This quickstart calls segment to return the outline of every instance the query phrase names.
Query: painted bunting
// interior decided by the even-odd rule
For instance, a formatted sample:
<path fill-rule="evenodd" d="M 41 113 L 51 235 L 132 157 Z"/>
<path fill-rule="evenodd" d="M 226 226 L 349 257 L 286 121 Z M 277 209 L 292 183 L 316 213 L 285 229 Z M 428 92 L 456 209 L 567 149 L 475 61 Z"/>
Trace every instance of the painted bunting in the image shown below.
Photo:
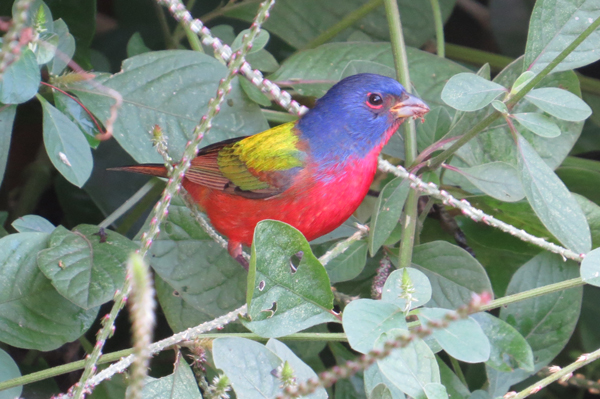
<path fill-rule="evenodd" d="M 378 157 L 383 147 L 407 117 L 421 117 L 430 110 L 423 101 L 407 93 L 402 85 L 390 78 L 373 74 L 357 74 L 341 80 L 316 102 L 315 106 L 298 120 L 278 126 L 252 136 L 230 139 L 202 148 L 183 179 L 183 186 L 208 216 L 215 229 L 228 237 L 228 253 L 247 269 L 248 264 L 242 255 L 242 244 L 251 245 L 255 227 L 261 220 L 272 219 L 281 221 L 296 227 L 310 241 L 330 232 L 342 224 L 358 207 L 366 195 L 376 173 Z M 157 163 L 119 168 L 124 170 L 163 177 L 167 176 L 164 166 Z"/>

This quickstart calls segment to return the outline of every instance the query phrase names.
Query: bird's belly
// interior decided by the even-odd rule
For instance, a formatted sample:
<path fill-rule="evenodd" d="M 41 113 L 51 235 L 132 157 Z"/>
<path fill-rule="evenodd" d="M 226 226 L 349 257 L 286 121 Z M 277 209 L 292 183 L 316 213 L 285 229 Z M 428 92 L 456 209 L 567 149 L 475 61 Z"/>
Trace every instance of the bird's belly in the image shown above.
<path fill-rule="evenodd" d="M 366 195 L 371 184 L 376 170 L 376 158 L 367 163 L 365 159 L 359 164 L 349 162 L 347 167 L 332 173 L 315 181 L 309 178 L 301 178 L 282 194 L 268 199 L 250 199 L 184 182 L 184 186 L 206 212 L 215 228 L 231 241 L 240 242 L 246 245 L 251 245 L 255 226 L 259 222 L 266 219 L 278 220 L 289 224 L 300 230 L 309 241 L 328 233 L 341 225 L 358 207 Z M 312 175 L 308 171 L 307 176 Z"/>

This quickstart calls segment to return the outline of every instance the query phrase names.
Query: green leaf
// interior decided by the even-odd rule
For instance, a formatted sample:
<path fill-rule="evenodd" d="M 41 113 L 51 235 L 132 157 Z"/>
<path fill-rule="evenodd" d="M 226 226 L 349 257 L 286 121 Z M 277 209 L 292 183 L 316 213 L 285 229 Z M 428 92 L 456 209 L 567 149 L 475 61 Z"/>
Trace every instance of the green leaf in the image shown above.
<path fill-rule="evenodd" d="M 373 73 L 392 78 L 396 80 L 396 74 L 395 69 L 385 65 L 374 62 L 361 60 L 353 60 L 348 62 L 345 67 L 341 74 L 341 79 L 357 74 L 364 73 Z"/>
<path fill-rule="evenodd" d="M 50 281 L 46 279 L 38 268 L 36 260 L 38 252 L 46 247 L 49 235 L 45 233 L 19 233 L 0 238 L 0 341 L 16 347 L 44 351 L 53 350 L 80 337 L 92 325 L 99 308 L 85 310 L 64 299 L 52 286 Z"/>
<path fill-rule="evenodd" d="M 600 247 L 600 206 L 591 201 L 584 197 L 577 194 L 572 194 L 572 195 L 578 203 L 582 210 L 590 227 L 591 234 L 592 238 L 592 248 L 594 249 Z"/>
<path fill-rule="evenodd" d="M 252 42 L 252 46 L 248 54 L 256 53 L 265 47 L 268 42 L 270 38 L 269 32 L 265 29 L 261 29 L 258 34 L 254 41 Z M 250 34 L 250 29 L 245 29 L 240 32 L 236 37 L 231 45 L 232 51 L 237 51 L 241 49 L 243 41 L 244 36 Z"/>
<path fill-rule="evenodd" d="M 19 59 L 8 66 L 3 73 L 0 83 L 0 102 L 6 104 L 19 104 L 27 101 L 34 97 L 38 90 L 41 80 L 40 70 L 34 53 L 30 49 L 25 48 L 20 55 Z"/>
<path fill-rule="evenodd" d="M 449 113 L 445 107 L 437 106 L 439 107 L 433 107 L 425 119 L 425 122 L 417 124 L 417 146 L 420 153 L 426 148 L 440 140 L 449 131 L 452 121 Z"/>
<path fill-rule="evenodd" d="M 163 162 L 161 157 L 154 148 L 149 133 L 155 125 L 159 125 L 168 137 L 169 154 L 175 159 L 180 159 L 187 142 L 192 138 L 194 128 L 207 109 L 208 101 L 215 95 L 219 82 L 227 73 L 227 68 L 214 58 L 206 54 L 184 50 L 172 50 L 145 53 L 123 61 L 122 71 L 108 78 L 98 76 L 97 81 L 108 87 L 118 91 L 123 97 L 123 105 L 118 111 L 118 117 L 114 126 L 114 136 L 122 147 L 137 161 L 141 163 Z M 208 135 L 203 139 L 202 144 L 207 145 L 229 138 L 253 134 L 268 129 L 268 124 L 259 107 L 243 94 L 236 77 L 232 83 L 232 90 L 226 97 Z M 81 101 L 102 121 L 107 120 L 110 114 L 110 108 L 114 103 L 114 99 L 92 87 L 88 82 L 73 83 L 68 89 L 77 94 Z"/>
<path fill-rule="evenodd" d="M 272 371 L 277 369 L 282 363 L 282 359 L 262 344 L 243 338 L 233 337 L 229 338 L 219 338 L 213 341 L 213 357 L 216 367 L 222 370 L 229 379 L 238 399 L 261 399 L 274 397 L 280 390 L 281 382 L 273 375 Z"/>
<path fill-rule="evenodd" d="M 343 71 L 349 63 L 355 63 L 359 61 L 367 61 L 393 68 L 394 64 L 390 43 L 381 43 L 359 42 L 357 43 L 333 43 L 320 46 L 314 49 L 297 52 L 282 63 L 281 68 L 270 77 L 274 82 L 287 82 L 302 95 L 321 97 L 334 84 L 341 79 Z M 455 74 L 468 71 L 465 67 L 451 61 L 417 49 L 408 47 L 407 52 L 411 80 L 425 102 L 432 108 L 436 106 L 442 106 L 454 115 L 454 109 L 450 108 L 439 98 L 445 83 Z"/>
<path fill-rule="evenodd" d="M 521 183 L 519 180 L 518 173 L 515 167 L 505 162 L 492 162 L 461 169 L 461 174 L 469 180 L 474 185 L 486 194 L 501 201 L 508 202 L 515 202 L 524 198 L 525 194 Z"/>
<path fill-rule="evenodd" d="M 381 334 L 393 329 L 400 329 L 404 330 L 408 328 L 405 319 L 405 313 L 403 309 L 392 303 L 368 299 L 358 299 L 350 302 L 344 309 L 343 316 L 343 326 L 349 342 L 350 346 L 355 350 L 362 353 L 366 353 L 373 349 L 376 341 Z"/>
<path fill-rule="evenodd" d="M 341 254 L 329 261 L 325 266 L 331 284 L 334 284 L 338 282 L 351 280 L 358 276 L 365 267 L 368 250 L 368 242 L 360 240 L 354 242 Z"/>
<path fill-rule="evenodd" d="M 480 312 L 469 317 L 476 320 L 488 338 L 491 346 L 491 353 L 486 365 L 500 371 L 509 372 L 519 368 L 525 371 L 533 371 L 534 365 L 533 354 L 531 348 L 523 336 L 509 324 L 498 318 L 488 313 Z"/>
<path fill-rule="evenodd" d="M 527 340 L 533 352 L 534 364 L 534 374 L 554 359 L 570 339 L 578 320 L 582 301 L 582 288 L 578 287 L 533 298 L 513 303 L 501 308 L 499 318 L 511 325 Z M 569 260 L 565 262 L 560 255 L 542 252 L 525 264 L 514 274 L 505 295 L 512 295 L 539 287 L 578 277 L 579 273 L 576 263 Z M 490 392 L 493 397 L 504 395 L 511 385 L 518 383 L 533 373 L 518 369 L 509 373 L 501 372 L 486 366 L 487 373 L 490 381 Z"/>
<path fill-rule="evenodd" d="M 390 390 L 385 384 L 381 383 L 374 388 L 373 389 L 368 396 L 371 399 L 394 399 Z M 403 393 L 402 395 L 402 399 L 404 397 Z"/>
<path fill-rule="evenodd" d="M 159 300 L 171 327 L 175 330 L 180 331 L 222 315 L 241 306 L 245 299 L 246 275 L 242 267 L 218 244 L 208 236 L 180 199 L 176 197 L 172 202 L 166 222 L 161 225 L 161 233 L 151 248 L 152 257 L 148 259 L 153 269 L 165 283 L 159 292 Z M 149 220 L 141 230 L 146 231 Z"/>
<path fill-rule="evenodd" d="M 591 285 L 600 286 L 600 248 L 599 248 L 587 253 L 581 264 L 580 270 L 583 281 Z"/>
<path fill-rule="evenodd" d="M 16 230 L 21 233 L 32 232 L 51 233 L 56 227 L 46 219 L 40 216 L 36 215 L 26 215 L 19 218 L 12 222 L 11 226 Z"/>
<path fill-rule="evenodd" d="M 515 94 L 518 92 L 529 83 L 530 80 L 534 78 L 536 74 L 534 72 L 530 71 L 525 71 L 516 79 L 512 86 L 510 94 Z"/>
<path fill-rule="evenodd" d="M 509 111 L 504 102 L 497 100 L 495 100 L 491 102 L 491 105 L 498 111 L 504 114 L 509 114 Z"/>
<path fill-rule="evenodd" d="M 252 321 L 244 323 L 247 328 L 263 337 L 277 337 L 287 335 L 321 323 L 338 321 L 332 311 L 333 297 L 328 276 L 324 268 L 313 254 L 307 241 L 298 230 L 282 222 L 268 220 L 260 222 L 256 227 L 253 240 L 247 291 L 248 314 Z M 298 266 L 292 265 L 292 259 L 300 250 L 303 254 Z"/>
<path fill-rule="evenodd" d="M 82 308 L 87 309 L 102 305 L 112 299 L 116 290 L 120 289 L 125 281 L 126 263 L 130 254 L 139 247 L 133 242 L 115 232 L 108 230 L 99 233 L 98 227 L 89 225 L 79 225 L 72 232 L 61 226 L 57 227 L 50 236 L 49 248 L 39 252 L 38 257 L 38 265 L 40 269 L 60 294 Z"/>
<path fill-rule="evenodd" d="M 371 219 L 369 234 L 369 250 L 372 257 L 375 254 L 387 239 L 394 228 L 399 222 L 403 207 L 409 192 L 409 181 L 398 177 L 389 182 L 382 190 L 375 205 Z"/>
<path fill-rule="evenodd" d="M 313 378 L 318 378 L 317 374 L 305 363 L 286 345 L 275 339 L 271 339 L 266 343 L 266 348 L 268 348 L 284 362 L 288 362 L 289 366 L 293 369 L 296 381 L 301 382 Z M 310 395 L 304 396 L 313 399 L 325 399 L 328 397 L 325 388 L 321 387 L 316 389 L 316 391 Z"/>
<path fill-rule="evenodd" d="M 163 398 L 180 399 L 202 399 L 193 371 L 184 359 L 183 356 L 179 356 L 179 359 L 175 366 L 173 374 L 158 379 L 150 378 L 146 378 L 142 393 L 143 399 L 159 399 Z"/>
<path fill-rule="evenodd" d="M 589 226 L 581 209 L 568 190 L 537 153 L 523 137 L 519 136 L 518 143 L 520 152 L 519 171 L 524 190 L 528 200 L 538 217 L 555 237 L 568 248 L 579 253 L 587 253 L 591 248 L 591 239 Z"/>
<path fill-rule="evenodd" d="M 271 101 L 266 95 L 262 93 L 260 89 L 251 83 L 248 79 L 244 77 L 239 80 L 240 85 L 241 87 L 249 98 L 256 103 L 265 107 L 271 106 Z"/>
<path fill-rule="evenodd" d="M 440 376 L 441 382 L 446 388 L 451 399 L 455 399 L 457 398 L 464 399 L 468 398 L 470 394 L 469 390 L 456 375 L 446 364 L 439 356 L 436 356 L 436 360 L 440 370 Z"/>
<path fill-rule="evenodd" d="M 54 58 L 56 53 L 59 42 L 59 38 L 57 34 L 50 32 L 41 32 L 39 35 L 39 40 L 33 47 L 34 54 L 36 55 L 36 60 L 39 65 L 43 65 L 47 63 Z"/>
<path fill-rule="evenodd" d="M 359 0 L 331 0 L 327 2 L 316 0 L 306 0 L 299 2 L 292 0 L 280 0 L 270 13 L 270 17 L 263 26 L 292 46 L 299 49 L 305 47 L 307 43 L 341 20 L 345 16 L 365 3 Z M 434 22 L 430 4 L 421 1 L 399 0 L 404 37 L 407 45 L 419 47 L 429 39 L 434 37 Z M 335 37 L 335 41 L 345 41 L 352 33 L 361 32 L 377 41 L 389 41 L 389 32 L 384 7 L 379 7 L 364 17 L 352 27 L 345 30 Z M 226 11 L 225 16 L 246 20 L 251 23 L 256 13 L 258 4 L 249 3 Z M 444 0 L 440 2 L 443 20 L 448 18 L 455 4 L 455 0 Z"/>
<path fill-rule="evenodd" d="M 542 0 L 536 2 L 531 17 L 523 68 L 537 73 L 543 69 L 596 19 L 600 16 L 600 11 L 596 0 L 582 0 L 578 1 L 560 0 Z M 571 53 L 553 70 L 554 72 L 574 69 L 588 64 L 600 59 L 600 54 L 597 49 L 600 41 L 600 33 L 597 29 Z"/>
<path fill-rule="evenodd" d="M 558 137 L 561 133 L 560 128 L 547 117 L 544 115 L 536 113 L 518 113 L 511 116 L 518 121 L 520 125 L 521 125 L 530 131 L 540 136 L 549 138 Z"/>
<path fill-rule="evenodd" d="M 502 93 L 506 92 L 506 88 L 501 85 L 488 80 L 471 73 L 461 73 L 452 77 L 446 84 L 441 94 L 441 98 L 445 103 L 454 108 L 463 111 L 476 111 L 486 106 Z"/>
<path fill-rule="evenodd" d="M 440 383 L 440 378 L 439 369 L 434 355 L 426 344 L 421 340 L 413 340 L 408 346 L 393 350 L 390 355 L 382 360 L 378 360 L 377 363 L 381 371 L 395 386 L 406 394 L 416 399 L 425 398 L 424 386 L 430 383 Z M 384 333 L 378 340 L 376 345 L 380 344 L 400 334 L 407 334 L 407 330 L 392 330 L 386 334 Z"/>
<path fill-rule="evenodd" d="M 582 121 L 588 118 L 592 113 L 591 108 L 578 96 L 566 90 L 555 88 L 540 88 L 530 91 L 525 97 L 526 99 L 547 113 L 560 119 L 575 122 Z"/>
<path fill-rule="evenodd" d="M 382 301 L 392 303 L 401 308 L 409 310 L 418 307 L 422 306 L 428 303 L 432 296 L 432 288 L 428 278 L 424 273 L 414 268 L 403 268 L 394 271 L 389 275 L 382 290 Z M 410 294 L 411 302 L 407 305 L 407 294 Z M 407 293 L 403 287 L 410 287 L 410 292 Z"/>
<path fill-rule="evenodd" d="M 84 136 L 90 147 L 96 149 L 100 143 L 100 140 L 96 139 L 96 135 L 102 133 L 97 129 L 96 125 L 88 114 L 81 105 L 80 105 L 74 100 L 60 92 L 56 91 L 54 93 L 54 99 L 55 107 L 77 125 L 77 126 L 84 134 Z"/>
<path fill-rule="evenodd" d="M 78 187 L 82 187 L 91 175 L 93 164 L 92 154 L 87 141 L 77 126 L 64 114 L 58 110 L 43 98 L 39 97 L 43 110 L 43 127 L 44 143 L 49 157 L 56 169 L 70 182 Z"/>
<path fill-rule="evenodd" d="M 14 378 L 21 377 L 21 373 L 17 365 L 7 352 L 1 349 L 0 350 L 0 382 L 7 381 Z M 21 397 L 23 386 L 17 386 L 4 391 L 0 391 L 0 399 L 12 399 Z"/>
<path fill-rule="evenodd" d="M 69 31 L 65 22 L 61 19 L 57 19 L 54 23 L 54 33 L 56 33 L 58 37 L 58 43 L 55 56 L 47 65 L 49 73 L 52 75 L 59 75 L 66 67 L 69 61 L 73 57 L 75 50 L 75 40 Z"/>
<path fill-rule="evenodd" d="M 449 322 L 447 327 L 441 328 L 432 328 L 432 335 L 449 355 L 459 360 L 469 363 L 478 363 L 487 361 L 490 356 L 490 344 L 488 339 L 479 325 L 474 319 L 468 318 Z M 446 309 L 434 308 L 420 308 L 417 314 L 423 326 L 428 322 L 432 322 L 441 321 L 448 312 Z"/>
<path fill-rule="evenodd" d="M 430 399 L 446 399 L 448 398 L 448 394 L 444 385 L 437 383 L 430 383 L 425 385 L 424 390 L 427 398 Z"/>
<path fill-rule="evenodd" d="M 459 247 L 443 241 L 436 241 L 416 246 L 413 253 L 413 266 L 424 273 L 428 278 L 431 284 L 433 293 L 432 298 L 427 304 L 428 307 L 441 307 L 449 309 L 455 309 L 470 302 L 473 293 L 492 292 L 490 281 L 483 267 L 467 252 Z M 395 261 L 394 256 L 391 261 Z"/>
<path fill-rule="evenodd" d="M 600 186 L 600 162 L 576 157 L 567 157 L 561 165 L 555 172 L 571 192 L 580 194 L 599 205 L 600 203 L 600 193 L 597 187 Z"/>
<path fill-rule="evenodd" d="M 16 105 L 0 105 L 0 184 L 2 183 L 6 168 L 10 146 L 14 120 L 16 112 Z"/>
<path fill-rule="evenodd" d="M 386 388 L 390 395 L 391 399 L 405 399 L 404 393 L 395 386 L 381 371 L 379 366 L 376 362 L 368 368 L 364 373 L 364 386 L 368 399 L 388 399 L 384 396 L 376 396 L 381 392 L 386 390 L 380 387 Z"/>
<path fill-rule="evenodd" d="M 246 59 L 252 66 L 254 68 L 264 72 L 270 73 L 274 72 L 279 68 L 279 64 L 273 55 L 266 50 L 262 48 L 261 50 L 247 55 Z"/>
<path fill-rule="evenodd" d="M 131 37 L 127 43 L 126 49 L 127 51 L 127 57 L 129 58 L 133 57 L 137 55 L 143 54 L 151 51 L 151 49 L 146 46 L 140 33 L 136 31 Z"/>

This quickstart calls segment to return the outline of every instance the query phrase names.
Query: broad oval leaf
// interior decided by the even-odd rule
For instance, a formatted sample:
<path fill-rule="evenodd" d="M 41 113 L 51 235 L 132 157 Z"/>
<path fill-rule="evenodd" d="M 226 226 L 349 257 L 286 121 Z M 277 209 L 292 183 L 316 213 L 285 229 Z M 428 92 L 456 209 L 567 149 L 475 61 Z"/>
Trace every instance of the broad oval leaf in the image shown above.
<path fill-rule="evenodd" d="M 0 82 L 0 103 L 9 104 L 19 104 L 27 101 L 34 97 L 38 90 L 41 80 L 41 73 L 34 53 L 30 49 L 25 48 L 17 61 L 8 65 L 2 75 L 2 79 Z"/>
<path fill-rule="evenodd" d="M 43 109 L 43 133 L 46 150 L 51 161 L 58 171 L 70 182 L 78 187 L 82 187 L 91 175 L 93 164 L 93 160 L 89 144 L 78 127 L 64 114 L 58 110 L 44 99 L 40 97 L 40 101 Z"/>
<path fill-rule="evenodd" d="M 388 399 L 384 396 L 380 396 L 388 391 L 390 395 L 389 399 L 401 399 L 405 399 L 404 393 L 395 386 L 381 371 L 378 364 L 376 362 L 364 371 L 364 383 L 365 393 L 367 394 L 367 398 L 372 399 Z"/>
<path fill-rule="evenodd" d="M 405 347 L 393 350 L 389 356 L 377 362 L 380 370 L 394 386 L 415 399 L 424 398 L 425 394 L 424 390 L 426 385 L 430 383 L 440 383 L 440 377 L 439 369 L 434 355 L 424 341 L 418 339 L 413 341 Z M 408 334 L 407 330 L 392 330 L 378 339 L 376 345 L 381 345 L 386 341 L 395 337 L 399 334 Z"/>
<path fill-rule="evenodd" d="M 267 30 L 261 29 L 252 44 L 251 48 L 247 54 L 251 54 L 259 51 L 265 47 L 269 40 L 270 36 Z M 242 45 L 243 41 L 245 35 L 250 33 L 250 29 L 245 29 L 238 34 L 235 39 L 231 45 L 232 50 L 236 51 L 240 50 Z"/>
<path fill-rule="evenodd" d="M 98 227 L 89 225 L 79 225 L 72 232 L 61 226 L 57 227 L 50 236 L 49 248 L 39 252 L 38 257 L 38 265 L 40 269 L 60 294 L 75 304 L 85 309 L 89 309 L 104 304 L 112 299 L 116 290 L 120 289 L 125 281 L 126 263 L 131 253 L 139 247 L 128 239 L 115 232 L 108 230 L 100 232 Z"/>
<path fill-rule="evenodd" d="M 551 115 L 563 120 L 576 122 L 586 120 L 592 113 L 591 108 L 579 97 L 569 91 L 558 88 L 540 88 L 530 91 L 525 97 L 526 99 L 544 111 Z"/>
<path fill-rule="evenodd" d="M 1 349 L 0 350 L 0 383 L 6 381 L 16 378 L 21 377 L 21 373 L 19 368 L 15 362 L 8 353 Z M 0 391 L 0 399 L 9 399 L 20 398 L 24 386 L 18 386 L 6 390 Z"/>
<path fill-rule="evenodd" d="M 591 239 L 590 230 L 585 217 L 580 207 L 562 182 L 524 138 L 520 135 L 518 139 L 519 155 L 519 172 L 525 193 L 530 204 L 542 222 L 555 237 L 568 248 L 578 253 L 587 253 L 591 248 Z"/>
<path fill-rule="evenodd" d="M 427 304 L 428 307 L 440 307 L 450 309 L 455 309 L 470 302 L 473 293 L 492 292 L 492 287 L 486 272 L 479 262 L 467 252 L 459 247 L 444 241 L 436 241 L 416 246 L 413 253 L 413 267 L 423 272 L 428 278 L 431 284 L 433 293 L 432 298 Z"/>
<path fill-rule="evenodd" d="M 99 308 L 87 310 L 80 308 L 61 296 L 39 270 L 36 260 L 38 251 L 46 248 L 49 233 L 19 233 L 0 238 L 0 341 L 16 347 L 49 351 L 57 348 L 80 337 L 92 325 Z"/>
<path fill-rule="evenodd" d="M 69 31 L 66 23 L 61 19 L 54 21 L 54 31 L 58 36 L 58 43 L 55 57 L 47 64 L 48 70 L 52 75 L 59 75 L 64 70 L 74 54 L 75 50 L 75 40 Z"/>
<path fill-rule="evenodd" d="M 586 283 L 597 286 L 600 286 L 600 248 L 597 248 L 586 254 L 586 255 L 581 264 L 580 272 L 582 278 Z"/>
<path fill-rule="evenodd" d="M 582 0 L 578 1 L 564 0 L 541 0 L 536 2 L 531 16 L 524 63 L 523 68 L 536 73 L 540 72 L 597 18 L 600 17 L 600 10 L 596 0 Z M 600 58 L 599 46 L 600 40 L 600 31 L 596 30 L 571 53 L 553 70 L 554 72 L 574 69 L 592 63 Z"/>
<path fill-rule="evenodd" d="M 535 113 L 519 113 L 511 115 L 516 121 L 530 131 L 540 136 L 549 138 L 558 137 L 561 133 L 560 128 L 547 117 L 541 114 Z"/>
<path fill-rule="evenodd" d="M 430 383 L 425 385 L 424 389 L 427 399 L 448 399 L 448 394 L 444 385 L 439 383 Z"/>
<path fill-rule="evenodd" d="M 432 328 L 432 335 L 449 355 L 459 360 L 469 363 L 478 363 L 487 361 L 490 356 L 491 347 L 488 339 L 479 325 L 474 319 L 467 318 L 449 322 L 447 326 L 442 328 Z M 449 310 L 437 308 L 423 308 L 418 310 L 417 314 L 423 326 L 428 322 L 442 321 Z"/>
<path fill-rule="evenodd" d="M 200 392 L 192 370 L 185 360 L 180 354 L 178 362 L 175 365 L 173 374 L 158 379 L 152 378 L 146 378 L 141 397 L 145 399 L 159 399 L 163 398 L 176 399 L 203 399 Z"/>
<path fill-rule="evenodd" d="M 304 236 L 294 227 L 278 221 L 268 220 L 259 223 L 255 229 L 248 278 L 247 299 L 251 321 L 244 323 L 247 328 L 263 337 L 277 337 L 287 335 L 321 323 L 338 321 L 333 312 L 333 296 L 326 270 L 312 253 L 309 245 Z M 301 262 L 296 267 L 292 263 L 292 258 L 299 252 L 303 252 Z"/>
<path fill-rule="evenodd" d="M 40 216 L 36 215 L 26 215 L 19 218 L 12 222 L 11 226 L 21 233 L 30 232 L 52 233 L 56 227 L 46 219 Z"/>
<path fill-rule="evenodd" d="M 6 168 L 10 146 L 14 120 L 16 113 L 17 105 L 7 105 L 0 108 L 0 184 L 2 183 Z"/>
<path fill-rule="evenodd" d="M 422 306 L 428 303 L 432 296 L 432 288 L 428 278 L 424 273 L 414 268 L 404 268 L 394 271 L 389 275 L 382 290 L 382 301 L 393 303 L 403 309 L 407 310 Z M 407 299 L 410 295 L 411 302 L 407 304 Z M 408 292 L 403 288 L 408 288 Z"/>
<path fill-rule="evenodd" d="M 568 342 L 576 326 L 579 317 L 582 300 L 582 287 L 577 287 L 513 303 L 501 308 L 499 318 L 511 325 L 527 340 L 533 352 L 534 360 L 534 372 L 528 372 L 518 369 L 509 373 L 501 372 L 486 366 L 487 373 L 490 383 L 490 393 L 495 397 L 504 395 L 511 385 L 518 383 L 545 366 L 555 358 Z M 506 292 L 506 296 L 578 277 L 579 273 L 576 263 L 569 260 L 565 262 L 560 255 L 547 252 L 542 252 L 521 267 L 513 276 Z"/>
<path fill-rule="evenodd" d="M 271 372 L 282 364 L 282 359 L 265 346 L 257 342 L 242 338 L 230 337 L 214 339 L 212 350 L 215 366 L 223 371 L 230 381 L 238 399 L 261 399 L 274 397 L 280 390 L 281 381 Z"/>
<path fill-rule="evenodd" d="M 371 219 L 369 234 L 369 249 L 372 257 L 379 249 L 399 222 L 403 207 L 409 192 L 410 188 L 408 180 L 399 177 L 390 181 L 382 190 L 375 205 Z"/>
<path fill-rule="evenodd" d="M 501 85 L 485 79 L 473 73 L 461 73 L 452 77 L 445 86 L 440 96 L 444 102 L 455 109 L 463 111 L 476 111 L 486 106 L 502 93 L 508 90 Z"/>
<path fill-rule="evenodd" d="M 461 168 L 460 173 L 479 189 L 492 197 L 505 202 L 515 202 L 524 198 L 525 194 L 516 169 L 514 166 L 504 162 L 492 162 L 473 166 L 469 168 Z"/>
<path fill-rule="evenodd" d="M 352 243 L 345 251 L 328 262 L 325 266 L 331 285 L 339 282 L 351 280 L 358 276 L 365 267 L 368 253 L 368 242 L 361 240 Z"/>
<path fill-rule="evenodd" d="M 483 330 L 489 340 L 491 347 L 491 353 L 486 365 L 500 371 L 509 372 L 518 368 L 527 371 L 533 371 L 534 364 L 533 355 L 531 348 L 523 336 L 509 324 L 498 318 L 488 313 L 482 312 L 469 316 L 476 321 Z"/>
<path fill-rule="evenodd" d="M 197 52 L 181 50 L 147 52 L 123 61 L 122 71 L 109 77 L 103 76 L 98 77 L 97 81 L 108 87 L 118 91 L 123 96 L 123 105 L 118 111 L 118 117 L 114 126 L 114 136 L 122 147 L 137 161 L 141 163 L 163 162 L 161 157 L 155 150 L 149 133 L 155 125 L 159 125 L 168 137 L 169 154 L 175 159 L 180 159 L 187 142 L 192 138 L 194 128 L 207 109 L 208 101 L 215 95 L 219 82 L 227 73 L 227 68 L 211 56 Z M 268 129 L 268 125 L 258 106 L 244 95 L 237 78 L 232 81 L 232 90 L 227 95 L 219 113 L 213 121 L 211 130 L 202 141 L 203 146 L 229 138 L 257 133 Z M 80 100 L 102 121 L 107 120 L 115 100 L 87 83 L 74 83 L 66 88 L 77 94 Z"/>
<path fill-rule="evenodd" d="M 416 125 L 417 133 L 417 147 L 420 153 L 421 152 L 431 145 L 442 139 L 445 134 L 449 131 L 452 121 L 449 113 L 446 107 L 438 106 L 432 107 L 431 111 L 428 113 L 424 123 L 420 123 Z"/>
<path fill-rule="evenodd" d="M 343 316 L 343 326 L 349 342 L 350 346 L 355 350 L 362 353 L 366 353 L 373 349 L 376 341 L 381 334 L 393 329 L 408 329 L 405 319 L 405 311 L 396 305 L 391 303 L 377 300 L 365 299 L 358 299 L 350 302 L 344 309 Z"/>

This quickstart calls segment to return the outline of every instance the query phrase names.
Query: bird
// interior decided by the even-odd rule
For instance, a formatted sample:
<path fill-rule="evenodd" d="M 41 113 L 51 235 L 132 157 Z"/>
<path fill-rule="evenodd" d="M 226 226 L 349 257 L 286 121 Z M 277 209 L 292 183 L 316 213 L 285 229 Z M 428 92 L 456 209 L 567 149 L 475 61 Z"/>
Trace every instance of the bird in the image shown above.
<path fill-rule="evenodd" d="M 427 104 L 417 97 L 408 93 L 400 83 L 391 78 L 375 74 L 361 73 L 344 78 L 330 88 L 325 95 L 316 101 L 314 106 L 296 121 L 283 124 L 254 135 L 229 139 L 201 148 L 183 179 L 182 185 L 208 217 L 216 230 L 228 238 L 228 253 L 248 271 L 248 262 L 243 255 L 243 245 L 251 246 L 255 227 L 260 221 L 268 219 L 284 222 L 296 228 L 310 241 L 328 233 L 338 227 L 352 215 L 366 196 L 375 176 L 379 156 L 383 147 L 407 118 L 422 118 L 429 110 Z M 143 164 L 115 169 L 162 177 L 167 177 L 166 167 L 161 164 Z"/>

